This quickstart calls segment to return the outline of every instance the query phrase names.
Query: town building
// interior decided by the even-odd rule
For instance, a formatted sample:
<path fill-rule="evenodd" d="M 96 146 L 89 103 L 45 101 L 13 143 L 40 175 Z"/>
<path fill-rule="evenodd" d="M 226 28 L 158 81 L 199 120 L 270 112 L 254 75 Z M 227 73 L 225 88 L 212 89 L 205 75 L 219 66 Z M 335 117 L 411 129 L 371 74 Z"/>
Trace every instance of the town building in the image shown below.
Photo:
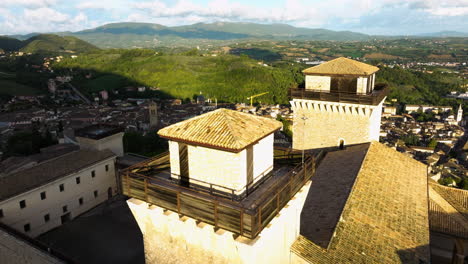
<path fill-rule="evenodd" d="M 44 149 L 38 154 L 22 158 L 11 157 L 0 164 L 4 172 L 0 176 L 0 222 L 17 230 L 31 237 L 35 237 L 57 227 L 102 203 L 115 195 L 119 192 L 119 181 L 117 177 L 115 165 L 117 157 L 123 153 L 122 133 L 120 128 L 106 125 L 92 125 L 76 131 L 76 141 L 71 144 L 60 144 Z"/>
<path fill-rule="evenodd" d="M 457 113 L 456 121 L 459 123 L 457 124 L 461 124 L 461 123 L 463 119 L 463 109 L 461 104 L 460 103 Z"/>
<path fill-rule="evenodd" d="M 405 106 L 405 111 L 410 114 L 419 112 L 426 113 L 430 112 L 438 114 L 441 113 L 446 113 L 451 111 L 452 109 L 452 107 L 448 106 L 442 106 L 422 105 L 411 105 L 409 104 Z"/>
<path fill-rule="evenodd" d="M 342 57 L 305 70 L 305 89 L 291 89 L 292 102 L 290 102 L 294 113 L 293 126 L 293 149 L 311 149 L 343 146 L 364 143 L 379 139 L 380 125 L 382 106 L 388 91 L 385 87 L 375 86 L 375 74 L 380 68 Z"/>
<path fill-rule="evenodd" d="M 111 150 L 102 150 L 80 149 L 42 162 L 31 167 L 0 177 L 0 222 L 28 235 L 28 236 L 35 237 L 57 227 L 96 206 L 114 195 L 117 189 L 116 174 L 114 167 L 116 156 Z"/>
<path fill-rule="evenodd" d="M 91 125 L 75 131 L 75 137 L 78 143 L 82 149 L 88 149 L 103 150 L 107 149 L 112 151 L 112 152 L 119 157 L 122 157 L 124 153 L 122 140 L 124 133 L 121 127 L 99 124 L 95 125 Z"/>
<path fill-rule="evenodd" d="M 149 116 L 149 127 L 152 128 L 157 127 L 158 125 L 158 117 L 157 104 L 153 101 L 151 101 L 148 106 Z"/>

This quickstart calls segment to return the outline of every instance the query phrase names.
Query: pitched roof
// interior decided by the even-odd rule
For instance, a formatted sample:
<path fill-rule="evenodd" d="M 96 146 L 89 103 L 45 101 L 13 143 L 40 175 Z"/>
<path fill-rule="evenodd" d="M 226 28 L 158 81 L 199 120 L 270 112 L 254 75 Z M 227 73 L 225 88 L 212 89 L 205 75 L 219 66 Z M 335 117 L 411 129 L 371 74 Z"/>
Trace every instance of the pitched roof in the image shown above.
<path fill-rule="evenodd" d="M 158 135 L 171 140 L 178 141 L 215 148 L 236 152 L 240 151 L 268 135 L 281 128 L 282 123 L 272 119 L 261 117 L 226 109 L 219 109 L 175 124 L 162 129 L 158 131 Z"/>
<path fill-rule="evenodd" d="M 344 150 L 340 151 L 329 152 L 326 157 L 320 164 L 313 179 L 313 183 L 309 192 L 301 214 L 301 228 L 300 233 L 316 244 L 326 249 L 329 245 L 342 212 L 354 184 L 357 176 L 369 147 L 369 143 L 349 147 Z"/>
<path fill-rule="evenodd" d="M 374 66 L 343 57 L 341 57 L 324 63 L 304 70 L 303 73 L 312 75 L 316 74 L 331 75 L 358 75 L 365 76 L 370 75 L 378 71 L 380 69 Z"/>
<path fill-rule="evenodd" d="M 430 256 L 429 247 L 428 202 L 426 169 L 425 165 L 377 142 L 372 142 L 369 146 L 359 170 L 355 170 L 355 165 L 359 163 L 359 159 L 353 156 L 361 155 L 360 150 L 348 151 L 348 157 L 330 153 L 325 157 L 312 180 L 312 184 L 309 194 L 313 191 L 314 178 L 322 176 L 317 172 L 331 170 L 326 175 L 330 177 L 328 182 L 330 190 L 323 194 L 331 197 L 342 191 L 336 182 L 341 177 L 352 177 L 344 174 L 355 174 L 355 181 L 344 206 L 329 244 L 326 249 L 315 243 L 301 233 L 290 249 L 308 263 L 429 263 Z M 320 228 L 310 221 L 311 229 Z M 343 200 L 337 199 L 338 203 L 323 206 L 336 206 Z M 350 164 L 346 164 L 348 159 L 355 159 Z M 332 186 L 336 186 L 335 193 Z"/>
<path fill-rule="evenodd" d="M 54 159 L 46 161 L 35 166 L 24 170 L 1 177 L 0 178 L 0 201 L 10 198 L 60 178 L 68 175 L 101 161 L 114 157 L 116 156 L 112 151 L 108 150 L 99 151 L 97 150 L 78 150 L 64 155 Z"/>
<path fill-rule="evenodd" d="M 431 231 L 433 231 L 467 239 L 468 239 L 468 191 L 464 190 L 447 187 L 431 181 L 429 185 L 429 219 Z"/>

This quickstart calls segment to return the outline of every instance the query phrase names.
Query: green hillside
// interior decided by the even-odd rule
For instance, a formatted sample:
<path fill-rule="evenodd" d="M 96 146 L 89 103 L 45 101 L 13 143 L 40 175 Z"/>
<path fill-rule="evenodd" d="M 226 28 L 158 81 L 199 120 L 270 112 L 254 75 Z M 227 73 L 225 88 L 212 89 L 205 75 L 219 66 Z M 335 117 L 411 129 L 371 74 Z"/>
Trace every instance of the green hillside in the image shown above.
<path fill-rule="evenodd" d="M 267 91 L 271 93 L 257 98 L 264 103 L 288 103 L 288 88 L 303 85 L 304 78 L 301 71 L 305 65 L 285 63 L 279 63 L 274 67 L 261 65 L 256 61 L 245 56 L 223 55 L 215 57 L 198 55 L 196 50 L 184 54 L 162 55 L 150 50 L 137 49 L 139 50 L 107 50 L 82 55 L 74 59 L 65 59 L 61 62 L 53 65 L 56 72 L 73 70 L 75 85 L 88 94 L 95 93 L 104 89 L 109 90 L 119 90 L 119 95 L 124 96 L 126 86 L 140 86 L 153 87 L 156 94 L 183 99 L 192 98 L 201 92 L 207 97 L 226 102 L 247 102 L 246 97 Z M 391 91 L 389 98 L 396 98 L 401 103 L 413 104 L 456 105 L 456 101 L 443 97 L 451 91 L 459 90 L 463 80 L 455 74 L 435 70 L 433 74 L 397 68 L 390 68 L 382 67 L 377 74 L 377 81 L 389 84 Z M 125 96 L 146 96 L 143 94 L 128 94 Z M 152 97 L 155 94 L 145 94 Z"/>
<path fill-rule="evenodd" d="M 4 51 L 15 51 L 20 49 L 23 45 L 22 41 L 21 41 L 17 39 L 8 37 L 0 36 L 0 49 Z"/>
<path fill-rule="evenodd" d="M 245 56 L 237 56 L 229 55 L 214 57 L 197 56 L 195 52 L 175 55 L 157 55 L 154 51 L 144 50 L 108 50 L 81 56 L 75 59 L 66 59 L 53 66 L 58 71 L 74 68 L 74 73 L 83 76 L 89 73 L 93 73 L 93 78 L 89 79 L 77 76 L 74 79 L 79 87 L 84 89 L 88 92 L 96 92 L 103 89 L 113 90 L 128 86 L 141 85 L 158 88 L 160 92 L 180 99 L 192 98 L 200 92 L 209 97 L 216 97 L 219 101 L 234 102 L 247 102 L 246 98 L 253 94 L 269 91 L 269 94 L 259 98 L 262 102 L 275 103 L 288 103 L 287 92 L 288 88 L 302 81 L 302 75 L 299 69 L 289 67 L 285 68 L 267 67 L 260 65 L 255 61 Z"/>
<path fill-rule="evenodd" d="M 21 49 L 21 51 L 34 53 L 43 52 L 53 52 L 74 53 L 78 53 L 94 51 L 98 49 L 98 48 L 82 40 L 75 37 L 69 36 L 60 36 L 49 34 L 42 34 L 30 38 L 24 41 L 23 40 L 24 45 Z"/>
<path fill-rule="evenodd" d="M 22 41 L 18 39 L 8 37 L 0 36 L 0 50 L 9 51 L 21 51 L 31 53 L 76 53 L 89 52 L 98 50 L 98 48 L 78 38 L 71 36 L 61 36 L 50 34 L 41 34 L 39 35 L 35 35 L 27 39 Z"/>

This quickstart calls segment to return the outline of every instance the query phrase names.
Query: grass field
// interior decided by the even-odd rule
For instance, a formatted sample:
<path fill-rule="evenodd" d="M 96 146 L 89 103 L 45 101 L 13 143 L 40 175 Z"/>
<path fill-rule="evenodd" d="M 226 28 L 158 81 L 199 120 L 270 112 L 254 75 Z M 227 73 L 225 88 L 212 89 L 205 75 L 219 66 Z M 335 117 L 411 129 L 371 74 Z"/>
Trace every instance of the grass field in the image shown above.
<path fill-rule="evenodd" d="M 15 81 L 4 79 L 0 79 L 0 93 L 12 95 L 23 96 L 33 95 L 37 95 L 43 93 L 41 90 L 32 87 L 17 83 Z"/>
<path fill-rule="evenodd" d="M 85 87 L 91 92 L 98 92 L 102 90 L 112 90 L 113 88 L 120 87 L 124 86 L 126 84 L 125 79 L 126 78 L 116 75 L 104 75 L 97 78 L 90 80 L 85 83 Z"/>

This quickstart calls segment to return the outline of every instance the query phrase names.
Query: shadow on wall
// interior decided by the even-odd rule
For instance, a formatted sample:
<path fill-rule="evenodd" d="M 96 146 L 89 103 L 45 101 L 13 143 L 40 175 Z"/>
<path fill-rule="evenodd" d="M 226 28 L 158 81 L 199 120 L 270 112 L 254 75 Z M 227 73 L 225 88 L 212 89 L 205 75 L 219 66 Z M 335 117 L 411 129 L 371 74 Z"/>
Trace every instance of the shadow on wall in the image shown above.
<path fill-rule="evenodd" d="M 145 260 L 143 240 L 142 234 L 137 223 L 128 207 L 124 197 L 116 197 L 116 198 L 93 209 L 87 213 L 55 229 L 40 236 L 38 240 L 77 261 L 77 263 L 98 264 L 104 263 L 123 264 L 129 263 L 144 264 Z"/>

